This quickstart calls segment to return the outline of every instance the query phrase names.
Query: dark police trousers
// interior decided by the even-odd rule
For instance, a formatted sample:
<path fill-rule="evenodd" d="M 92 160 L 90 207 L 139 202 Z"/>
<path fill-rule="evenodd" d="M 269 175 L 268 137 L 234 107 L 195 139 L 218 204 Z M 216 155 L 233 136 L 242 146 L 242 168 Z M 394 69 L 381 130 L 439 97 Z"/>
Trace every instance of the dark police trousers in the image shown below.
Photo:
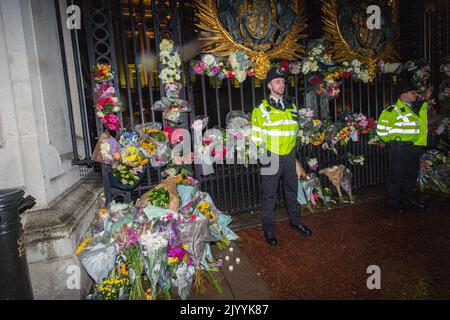
<path fill-rule="evenodd" d="M 423 152 L 424 148 L 420 146 L 416 146 L 411 143 L 399 142 L 393 142 L 395 141 L 389 143 L 388 150 L 388 163 L 387 191 L 388 203 L 395 207 L 400 207 L 403 202 L 414 200 L 414 195 L 413 190 L 415 186 L 420 166 L 420 158 Z"/>
<path fill-rule="evenodd" d="M 277 198 L 277 192 L 280 179 L 283 188 L 284 198 L 291 224 L 298 225 L 300 222 L 299 206 L 297 201 L 298 181 L 296 172 L 295 153 L 295 149 L 294 147 L 290 154 L 283 156 L 279 155 L 279 168 L 275 175 L 260 175 L 260 189 L 262 212 L 262 220 L 263 228 L 266 233 L 275 234 L 275 209 Z M 269 165 L 263 165 L 263 167 L 267 167 Z"/>

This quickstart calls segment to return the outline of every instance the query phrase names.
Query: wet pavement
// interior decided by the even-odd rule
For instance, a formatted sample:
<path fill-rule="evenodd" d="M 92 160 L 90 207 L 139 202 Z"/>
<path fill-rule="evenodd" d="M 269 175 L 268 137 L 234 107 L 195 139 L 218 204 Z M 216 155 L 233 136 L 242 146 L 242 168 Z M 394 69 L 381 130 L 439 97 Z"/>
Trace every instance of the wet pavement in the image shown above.
<path fill-rule="evenodd" d="M 317 212 L 303 216 L 303 222 L 313 230 L 313 236 L 308 238 L 290 229 L 285 213 L 279 214 L 276 229 L 278 246 L 272 247 L 266 244 L 261 226 L 254 225 L 259 215 L 255 213 L 251 219 L 236 219 L 237 232 L 241 238 L 237 243 L 239 250 L 248 258 L 249 262 L 275 299 L 450 299 L 450 202 L 448 197 L 435 197 L 430 207 L 426 210 L 412 209 L 402 214 L 393 212 L 387 207 L 383 196 L 375 193 L 367 197 L 363 203 L 344 206 L 336 209 Z M 368 266 L 379 266 L 381 289 L 369 290 L 367 286 L 368 278 L 374 275 L 372 271 L 368 274 Z"/>

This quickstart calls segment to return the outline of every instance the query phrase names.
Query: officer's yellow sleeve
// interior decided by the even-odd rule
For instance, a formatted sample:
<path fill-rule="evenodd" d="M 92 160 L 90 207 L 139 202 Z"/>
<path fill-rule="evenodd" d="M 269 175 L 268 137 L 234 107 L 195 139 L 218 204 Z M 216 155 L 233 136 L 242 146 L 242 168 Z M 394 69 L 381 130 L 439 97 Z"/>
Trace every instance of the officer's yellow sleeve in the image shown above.
<path fill-rule="evenodd" d="M 382 112 L 379 118 L 377 123 L 376 132 L 380 139 L 384 142 L 388 142 L 392 140 L 392 136 L 391 136 L 390 132 L 392 129 L 393 124 L 395 120 L 396 113 L 394 112 L 392 107 L 390 107 Z"/>
<path fill-rule="evenodd" d="M 251 141 L 257 146 L 258 146 L 263 142 L 263 138 L 262 131 L 263 133 L 262 122 L 262 116 L 261 112 L 258 108 L 254 108 L 252 112 L 251 123 L 252 127 L 251 132 Z"/>

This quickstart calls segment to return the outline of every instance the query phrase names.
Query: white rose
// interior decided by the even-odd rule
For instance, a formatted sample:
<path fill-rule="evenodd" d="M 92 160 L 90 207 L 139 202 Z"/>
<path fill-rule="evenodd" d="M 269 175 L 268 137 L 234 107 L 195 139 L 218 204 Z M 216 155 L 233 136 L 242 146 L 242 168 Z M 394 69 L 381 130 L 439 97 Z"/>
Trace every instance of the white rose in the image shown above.
<path fill-rule="evenodd" d="M 120 107 L 118 106 L 114 106 L 113 111 L 114 112 L 119 112 L 120 111 Z"/>
<path fill-rule="evenodd" d="M 208 66 L 210 66 L 214 64 L 215 62 L 215 57 L 211 54 L 207 54 L 202 58 L 204 59 L 202 59 L 204 63 Z"/>
<path fill-rule="evenodd" d="M 103 118 L 104 117 L 104 113 L 102 111 L 98 111 L 96 114 L 98 117 Z"/>

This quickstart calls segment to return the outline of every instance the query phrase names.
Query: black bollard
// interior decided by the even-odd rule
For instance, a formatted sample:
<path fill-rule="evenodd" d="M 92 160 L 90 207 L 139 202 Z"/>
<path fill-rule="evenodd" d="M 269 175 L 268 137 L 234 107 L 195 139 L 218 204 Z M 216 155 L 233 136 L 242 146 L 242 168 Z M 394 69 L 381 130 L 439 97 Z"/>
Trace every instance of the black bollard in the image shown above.
<path fill-rule="evenodd" d="M 28 266 L 25 249 L 22 226 L 19 215 L 19 211 L 21 212 L 34 206 L 34 198 L 28 196 L 25 202 L 23 196 L 25 191 L 18 189 L 5 189 L 0 191 L 0 300 L 32 300 L 33 296 Z"/>

